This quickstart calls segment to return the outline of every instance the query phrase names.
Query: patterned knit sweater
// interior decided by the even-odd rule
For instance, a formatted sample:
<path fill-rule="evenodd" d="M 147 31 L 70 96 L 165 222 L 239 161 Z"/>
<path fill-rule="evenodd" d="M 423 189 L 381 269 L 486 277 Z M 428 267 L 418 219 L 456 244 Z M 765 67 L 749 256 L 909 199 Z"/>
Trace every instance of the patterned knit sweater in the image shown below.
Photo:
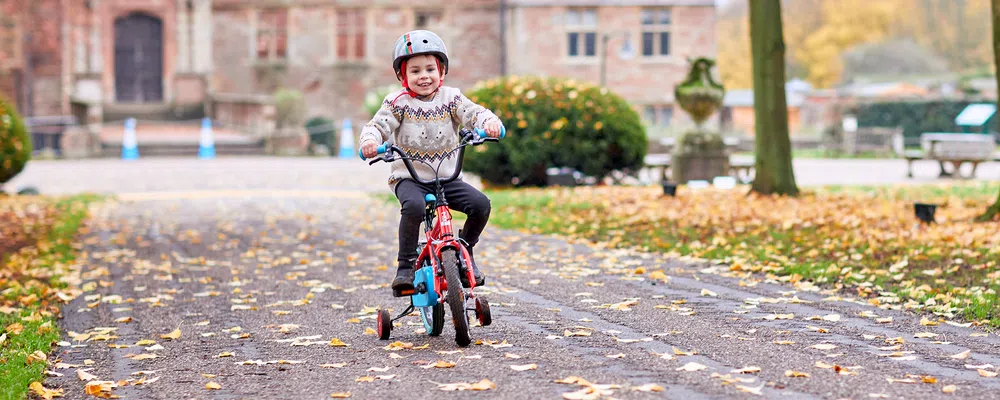
<path fill-rule="evenodd" d="M 454 87 L 442 86 L 432 98 L 422 100 L 408 95 L 401 95 L 405 90 L 396 91 L 387 95 L 378 112 L 361 130 L 359 142 L 362 147 L 369 142 L 380 144 L 386 141 L 400 148 L 410 157 L 428 162 L 436 168 L 448 151 L 456 147 L 460 143 L 459 130 L 464 127 L 468 129 L 483 128 L 485 123 L 498 117 L 487 109 L 473 102 Z M 391 164 L 389 185 L 392 190 L 403 179 L 411 177 L 403 161 L 398 159 Z M 458 159 L 457 150 L 443 161 L 439 173 L 441 178 L 448 178 L 454 173 Z M 431 180 L 436 177 L 434 169 L 422 162 L 412 161 L 414 169 L 420 179 Z"/>

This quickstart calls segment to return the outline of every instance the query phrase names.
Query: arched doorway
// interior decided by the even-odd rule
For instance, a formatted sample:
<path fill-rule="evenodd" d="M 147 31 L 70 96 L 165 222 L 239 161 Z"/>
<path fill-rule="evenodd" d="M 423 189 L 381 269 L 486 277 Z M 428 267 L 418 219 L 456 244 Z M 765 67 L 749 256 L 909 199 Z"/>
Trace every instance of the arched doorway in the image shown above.
<path fill-rule="evenodd" d="M 162 22 L 159 18 L 139 13 L 133 13 L 115 20 L 115 53 L 114 57 L 116 98 L 116 102 L 139 103 L 161 102 L 163 98 L 163 37 Z"/>

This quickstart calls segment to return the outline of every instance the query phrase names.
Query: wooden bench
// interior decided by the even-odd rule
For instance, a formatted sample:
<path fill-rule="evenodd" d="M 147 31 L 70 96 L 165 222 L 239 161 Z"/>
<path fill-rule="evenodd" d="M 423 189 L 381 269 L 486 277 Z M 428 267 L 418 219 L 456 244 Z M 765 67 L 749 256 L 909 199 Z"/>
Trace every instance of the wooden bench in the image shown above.
<path fill-rule="evenodd" d="M 659 175 L 660 182 L 669 181 L 669 174 L 671 166 L 671 154 L 648 154 L 645 158 L 643 167 L 653 173 L 653 176 Z M 754 159 L 735 159 L 731 157 L 729 165 L 730 175 L 745 184 L 753 180 L 755 164 Z M 658 170 L 659 174 L 654 173 Z"/>
<path fill-rule="evenodd" d="M 993 161 L 995 156 L 996 146 L 995 140 L 992 135 L 968 133 L 923 133 L 920 139 L 922 150 L 915 150 L 907 151 L 903 149 L 901 134 L 894 137 L 894 151 L 907 161 L 907 177 L 913 177 L 912 170 L 913 161 L 924 160 L 936 160 L 939 164 L 940 170 L 939 177 L 959 177 L 967 179 L 974 178 L 979 163 Z M 961 176 L 960 169 L 964 163 L 972 164 L 972 168 L 969 176 Z M 949 171 L 944 164 L 951 164 L 953 170 Z"/>
<path fill-rule="evenodd" d="M 889 155 L 893 153 L 894 149 L 894 138 L 903 134 L 903 127 L 862 127 L 853 132 L 843 132 L 842 149 L 845 154 L 853 156 L 866 152 L 873 152 L 877 155 Z"/>

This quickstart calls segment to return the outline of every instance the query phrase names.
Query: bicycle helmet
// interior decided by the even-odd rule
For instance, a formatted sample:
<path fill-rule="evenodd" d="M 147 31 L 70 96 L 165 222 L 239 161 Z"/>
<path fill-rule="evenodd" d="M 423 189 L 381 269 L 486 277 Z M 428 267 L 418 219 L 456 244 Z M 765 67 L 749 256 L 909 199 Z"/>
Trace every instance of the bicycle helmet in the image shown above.
<path fill-rule="evenodd" d="M 403 35 L 395 42 L 393 66 L 397 79 L 401 80 L 402 64 L 410 57 L 418 55 L 427 54 L 433 55 L 439 58 L 445 75 L 447 75 L 448 71 L 449 60 L 446 47 L 443 40 L 436 34 L 430 31 L 424 30 L 414 30 Z"/>

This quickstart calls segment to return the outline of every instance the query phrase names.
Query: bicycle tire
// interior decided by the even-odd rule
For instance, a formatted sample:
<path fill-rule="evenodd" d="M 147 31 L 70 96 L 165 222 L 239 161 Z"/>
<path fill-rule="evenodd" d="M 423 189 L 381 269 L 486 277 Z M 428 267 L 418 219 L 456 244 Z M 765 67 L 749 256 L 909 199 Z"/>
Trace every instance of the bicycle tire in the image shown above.
<path fill-rule="evenodd" d="M 456 343 L 462 347 L 468 346 L 471 342 L 469 331 L 469 324 L 466 312 L 465 295 L 461 284 L 459 268 L 459 263 L 456 251 L 453 249 L 447 249 L 442 252 L 441 260 L 447 283 L 447 300 L 451 312 L 456 334 Z"/>

